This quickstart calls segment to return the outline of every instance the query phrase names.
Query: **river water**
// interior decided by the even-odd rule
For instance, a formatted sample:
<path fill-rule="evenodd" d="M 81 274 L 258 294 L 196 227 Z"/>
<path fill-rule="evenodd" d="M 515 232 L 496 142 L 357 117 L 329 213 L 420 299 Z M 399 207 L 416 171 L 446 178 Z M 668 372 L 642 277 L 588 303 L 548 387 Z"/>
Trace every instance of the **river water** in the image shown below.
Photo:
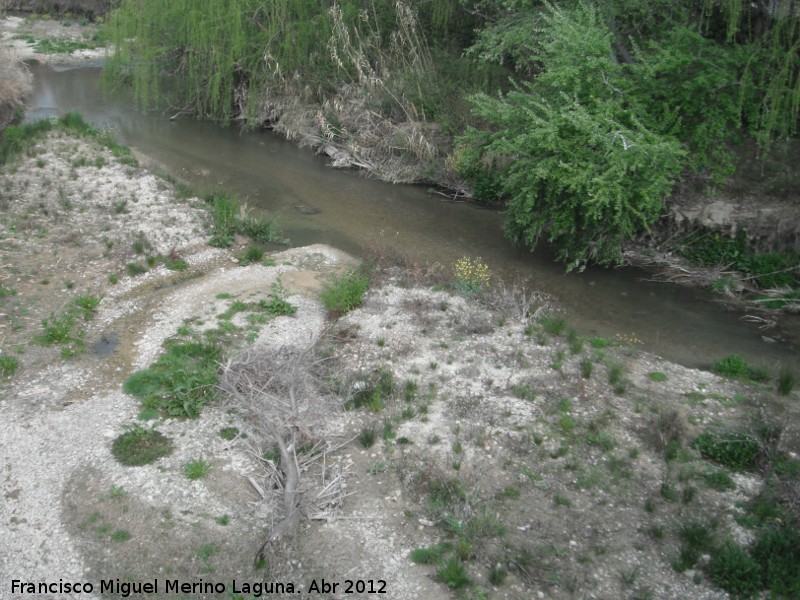
<path fill-rule="evenodd" d="M 295 246 L 323 242 L 357 254 L 371 238 L 379 236 L 423 259 L 449 266 L 461 256 L 479 257 L 506 280 L 527 279 L 531 286 L 555 296 L 567 312 L 567 320 L 583 335 L 621 336 L 638 340 L 635 346 L 688 366 L 708 368 L 716 358 L 736 352 L 759 364 L 798 363 L 800 352 L 800 316 L 781 317 L 780 326 L 764 332 L 745 320 L 746 313 L 728 308 L 704 290 L 646 281 L 648 273 L 635 269 L 589 269 L 582 273 L 566 274 L 545 250 L 534 254 L 511 247 L 502 234 L 502 214 L 470 205 L 450 202 L 422 186 L 394 185 L 365 178 L 358 173 L 328 168 L 324 159 L 268 131 L 250 132 L 187 119 L 171 121 L 165 114 L 142 114 L 125 98 L 107 99 L 99 90 L 99 66 L 63 69 L 32 65 L 36 86 L 27 120 L 77 110 L 89 121 L 116 129 L 121 142 L 139 149 L 173 175 L 198 187 L 224 187 L 245 199 L 248 204 L 278 218 L 283 231 Z"/>

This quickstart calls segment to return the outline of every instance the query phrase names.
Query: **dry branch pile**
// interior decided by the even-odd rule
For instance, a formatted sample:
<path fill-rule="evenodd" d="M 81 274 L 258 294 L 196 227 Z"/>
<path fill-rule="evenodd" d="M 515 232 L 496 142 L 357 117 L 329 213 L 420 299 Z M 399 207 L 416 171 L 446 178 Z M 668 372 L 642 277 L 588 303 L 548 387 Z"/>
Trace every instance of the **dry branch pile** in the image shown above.
<path fill-rule="evenodd" d="M 343 445 L 333 443 L 317 432 L 324 431 L 324 423 L 341 411 L 341 399 L 326 391 L 321 376 L 325 359 L 318 357 L 314 343 L 307 348 L 299 349 L 286 347 L 249 350 L 229 360 L 223 367 L 221 387 L 228 395 L 230 404 L 247 420 L 252 437 L 248 438 L 251 451 L 264 467 L 262 481 L 251 481 L 263 499 L 274 502 L 276 512 L 268 536 L 257 554 L 257 559 L 296 532 L 303 514 L 310 519 L 331 519 L 346 497 L 344 482 L 345 470 L 339 463 L 329 463 L 329 455 Z"/>

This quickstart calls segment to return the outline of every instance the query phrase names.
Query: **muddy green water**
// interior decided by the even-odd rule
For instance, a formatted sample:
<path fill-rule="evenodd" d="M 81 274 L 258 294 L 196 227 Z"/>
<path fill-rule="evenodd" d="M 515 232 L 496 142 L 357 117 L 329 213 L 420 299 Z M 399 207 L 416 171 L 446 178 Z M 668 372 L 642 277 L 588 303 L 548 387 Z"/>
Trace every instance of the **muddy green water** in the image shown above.
<path fill-rule="evenodd" d="M 779 327 L 764 332 L 744 320 L 745 313 L 727 308 L 706 291 L 645 281 L 649 274 L 635 269 L 590 269 L 580 274 L 566 274 L 546 250 L 532 254 L 511 247 L 502 236 L 502 214 L 467 204 L 452 203 L 420 186 L 399 186 L 368 179 L 357 173 L 328 168 L 324 159 L 269 132 L 241 132 L 237 129 L 189 120 L 171 121 L 165 114 L 142 114 L 125 98 L 107 99 L 98 91 L 99 67 L 56 69 L 32 64 L 36 85 L 28 120 L 75 110 L 98 125 L 115 127 L 122 142 L 134 146 L 157 161 L 166 171 L 200 188 L 218 186 L 232 190 L 252 205 L 277 217 L 292 244 L 326 243 L 357 254 L 369 239 L 381 235 L 400 249 L 407 249 L 422 258 L 448 266 L 462 256 L 481 256 L 493 271 L 511 280 L 527 278 L 532 286 L 555 296 L 566 310 L 568 320 L 584 335 L 623 336 L 640 340 L 638 347 L 689 366 L 709 367 L 715 358 L 735 352 L 761 364 L 798 363 L 800 340 L 800 317 L 782 317 Z"/>

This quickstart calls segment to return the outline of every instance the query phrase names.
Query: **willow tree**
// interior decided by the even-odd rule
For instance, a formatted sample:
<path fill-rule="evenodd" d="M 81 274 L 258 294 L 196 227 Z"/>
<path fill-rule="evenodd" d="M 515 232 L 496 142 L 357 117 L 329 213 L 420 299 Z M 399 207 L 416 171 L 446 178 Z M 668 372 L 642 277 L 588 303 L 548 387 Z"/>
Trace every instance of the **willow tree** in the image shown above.
<path fill-rule="evenodd" d="M 354 38 L 369 39 L 379 57 L 387 56 L 407 30 L 405 14 L 408 3 L 352 0 L 176 0 L 118 0 L 108 19 L 109 40 L 116 48 L 106 68 L 106 82 L 131 84 L 138 103 L 144 107 L 165 104 L 206 117 L 227 120 L 236 112 L 245 118 L 254 116 L 247 111 L 265 88 L 279 86 L 291 79 L 295 89 L 311 90 L 320 101 L 326 92 L 333 92 L 344 81 L 351 80 L 360 65 L 344 64 L 329 52 L 336 27 L 345 28 Z M 445 31 L 456 23 L 455 12 L 460 0 L 426 0 L 417 3 L 429 19 L 429 30 Z M 417 40 L 415 48 L 425 49 L 425 40 Z"/>
<path fill-rule="evenodd" d="M 316 0 L 272 0 L 268 2 L 257 0 L 121 0 L 109 17 L 108 28 L 115 51 L 106 67 L 106 81 L 131 83 L 137 102 L 144 107 L 167 104 L 207 117 L 228 121 L 235 106 L 235 93 L 246 94 L 248 89 L 280 80 L 283 75 L 310 71 L 310 65 L 325 58 L 325 43 L 330 32 L 324 3 Z"/>

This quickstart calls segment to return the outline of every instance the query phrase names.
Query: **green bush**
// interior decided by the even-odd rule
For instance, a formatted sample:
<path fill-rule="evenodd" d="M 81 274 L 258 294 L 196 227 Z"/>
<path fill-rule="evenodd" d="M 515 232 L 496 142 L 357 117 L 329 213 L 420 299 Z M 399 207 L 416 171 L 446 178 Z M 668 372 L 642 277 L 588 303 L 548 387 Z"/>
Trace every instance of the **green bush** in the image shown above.
<path fill-rule="evenodd" d="M 713 550 L 709 564 L 705 567 L 705 571 L 710 580 L 719 587 L 727 591 L 735 598 L 748 598 L 757 594 L 762 588 L 761 570 L 756 562 L 749 556 L 747 552 L 732 541 L 728 541 Z"/>
<path fill-rule="evenodd" d="M 760 454 L 760 448 L 758 440 L 753 436 L 743 432 L 716 430 L 706 430 L 697 437 L 692 444 L 704 458 L 714 461 L 734 470 L 749 470 L 754 469 Z"/>
<path fill-rule="evenodd" d="M 760 530 L 750 552 L 753 559 L 761 568 L 763 587 L 770 590 L 771 597 L 780 598 L 800 598 L 800 532 L 789 525 L 779 525 L 766 527 Z"/>
<path fill-rule="evenodd" d="M 589 260 L 607 264 L 620 261 L 622 243 L 650 226 L 659 216 L 664 198 L 670 193 L 683 164 L 685 152 L 674 138 L 649 128 L 636 104 L 623 93 L 623 69 L 614 59 L 613 38 L 596 8 L 582 3 L 569 10 L 549 6 L 540 16 L 542 28 L 528 36 L 532 60 L 537 63 L 538 76 L 530 83 L 523 83 L 501 98 L 479 95 L 472 98 L 475 113 L 489 125 L 490 131 L 470 130 L 460 138 L 461 152 L 478 158 L 483 163 L 502 165 L 502 193 L 509 198 L 505 233 L 514 242 L 520 242 L 532 249 L 544 238 L 555 246 L 557 256 L 569 269 L 580 268 Z M 482 152 L 465 150 L 478 147 Z"/>
<path fill-rule="evenodd" d="M 358 270 L 353 270 L 343 275 L 335 277 L 325 285 L 320 295 L 323 304 L 328 311 L 342 315 L 361 305 L 365 293 L 369 285 L 369 278 Z"/>
<path fill-rule="evenodd" d="M 743 357 L 733 354 L 725 357 L 716 361 L 713 366 L 713 371 L 720 375 L 733 378 L 748 379 L 755 381 L 765 381 L 769 379 L 769 374 L 767 370 L 761 367 L 753 366 L 749 365 Z"/>

